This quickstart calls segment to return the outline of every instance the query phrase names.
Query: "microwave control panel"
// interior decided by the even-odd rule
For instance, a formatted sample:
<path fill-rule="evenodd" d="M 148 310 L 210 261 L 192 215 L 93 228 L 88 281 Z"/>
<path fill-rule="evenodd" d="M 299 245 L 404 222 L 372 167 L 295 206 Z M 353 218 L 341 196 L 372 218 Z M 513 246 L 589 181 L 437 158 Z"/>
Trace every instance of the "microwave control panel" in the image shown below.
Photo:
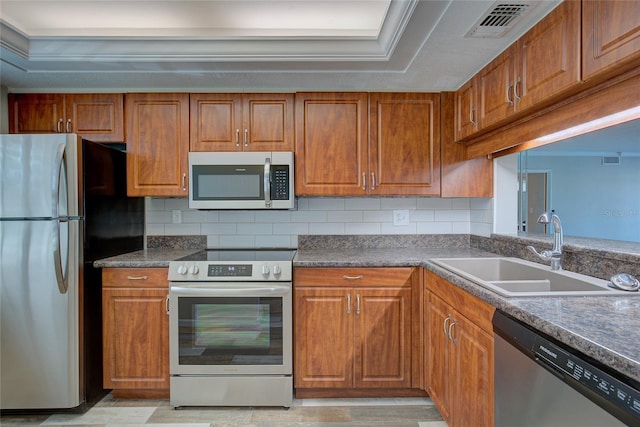
<path fill-rule="evenodd" d="M 289 200 L 289 165 L 272 165 L 271 200 Z"/>

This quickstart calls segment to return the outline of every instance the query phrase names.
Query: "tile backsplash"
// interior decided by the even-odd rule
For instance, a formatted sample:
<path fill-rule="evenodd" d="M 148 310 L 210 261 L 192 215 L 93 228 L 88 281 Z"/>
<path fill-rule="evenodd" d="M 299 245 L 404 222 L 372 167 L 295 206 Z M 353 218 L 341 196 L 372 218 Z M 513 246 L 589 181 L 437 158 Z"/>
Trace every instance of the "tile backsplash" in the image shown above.
<path fill-rule="evenodd" d="M 297 209 L 289 211 L 245 210 L 225 210 L 203 211 L 189 209 L 187 198 L 146 198 L 146 236 L 198 235 L 206 236 L 208 247 L 298 247 L 298 235 L 309 235 L 450 234 L 474 234 L 487 237 L 492 233 L 493 211 L 493 199 L 457 198 L 418 198 L 414 197 L 390 198 L 311 198 L 299 197 L 297 201 Z M 408 225 L 394 225 L 394 214 L 408 213 Z"/>

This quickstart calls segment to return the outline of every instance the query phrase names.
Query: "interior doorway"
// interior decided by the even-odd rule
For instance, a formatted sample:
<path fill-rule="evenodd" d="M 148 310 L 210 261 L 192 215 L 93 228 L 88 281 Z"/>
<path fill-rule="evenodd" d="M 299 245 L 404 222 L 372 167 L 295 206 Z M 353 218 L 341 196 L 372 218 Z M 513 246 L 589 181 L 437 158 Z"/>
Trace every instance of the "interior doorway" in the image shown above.
<path fill-rule="evenodd" d="M 527 207 L 526 219 L 527 231 L 532 234 L 547 234 L 547 224 L 541 224 L 537 222 L 538 217 L 544 212 L 550 209 L 551 204 L 550 199 L 551 177 L 551 171 L 527 171 L 526 175 L 527 189 L 526 193 Z"/>

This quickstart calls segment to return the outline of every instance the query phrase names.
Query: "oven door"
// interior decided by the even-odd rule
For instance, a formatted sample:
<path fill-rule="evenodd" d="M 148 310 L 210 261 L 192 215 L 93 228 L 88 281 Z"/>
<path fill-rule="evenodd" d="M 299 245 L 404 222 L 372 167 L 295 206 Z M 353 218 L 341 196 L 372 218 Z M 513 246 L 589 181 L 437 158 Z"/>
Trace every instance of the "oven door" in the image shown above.
<path fill-rule="evenodd" d="M 170 286 L 170 375 L 268 374 L 292 375 L 292 300 L 291 283 L 187 283 L 174 283 Z"/>

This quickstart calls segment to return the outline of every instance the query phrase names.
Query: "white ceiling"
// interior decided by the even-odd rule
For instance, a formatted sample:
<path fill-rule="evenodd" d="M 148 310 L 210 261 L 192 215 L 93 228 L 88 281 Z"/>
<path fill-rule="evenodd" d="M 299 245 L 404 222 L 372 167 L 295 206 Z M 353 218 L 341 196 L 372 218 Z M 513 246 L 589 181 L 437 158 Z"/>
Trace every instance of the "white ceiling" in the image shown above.
<path fill-rule="evenodd" d="M 289 91 L 316 90 L 449 91 L 457 88 L 558 4 L 559 0 L 517 1 L 530 4 L 528 10 L 503 37 L 496 38 L 469 38 L 465 36 L 478 20 L 497 3 L 493 0 L 361 0 L 349 1 L 305 0 L 155 1 L 151 0 L 69 1 L 0 0 L 0 83 L 12 92 L 115 91 Z"/>

